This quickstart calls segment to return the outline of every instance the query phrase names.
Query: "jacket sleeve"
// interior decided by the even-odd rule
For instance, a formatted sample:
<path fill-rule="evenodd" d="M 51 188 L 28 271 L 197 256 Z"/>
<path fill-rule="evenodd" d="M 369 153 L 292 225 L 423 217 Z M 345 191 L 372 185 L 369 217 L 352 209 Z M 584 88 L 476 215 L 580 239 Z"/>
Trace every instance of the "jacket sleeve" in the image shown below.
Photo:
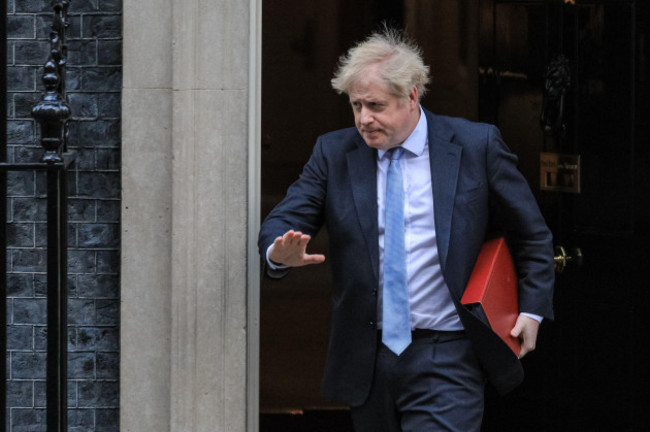
<path fill-rule="evenodd" d="M 527 182 L 517 167 L 517 157 L 508 149 L 496 127 L 488 127 L 487 153 L 488 177 L 491 200 L 492 212 L 499 229 L 505 233 L 510 247 L 518 274 L 520 311 L 539 315 L 549 319 L 553 319 L 552 303 L 555 272 L 554 268 L 552 234 L 546 224 L 539 208 Z"/>
<path fill-rule="evenodd" d="M 258 239 L 259 254 L 262 258 L 264 274 L 274 278 L 283 277 L 289 270 L 273 270 L 266 263 L 266 251 L 276 238 L 291 230 L 297 231 L 314 236 L 319 232 L 324 220 L 324 210 L 327 187 L 327 162 L 323 146 L 323 139 L 319 137 L 312 154 L 299 177 L 288 189 L 285 197 L 269 214 L 262 223 Z"/>

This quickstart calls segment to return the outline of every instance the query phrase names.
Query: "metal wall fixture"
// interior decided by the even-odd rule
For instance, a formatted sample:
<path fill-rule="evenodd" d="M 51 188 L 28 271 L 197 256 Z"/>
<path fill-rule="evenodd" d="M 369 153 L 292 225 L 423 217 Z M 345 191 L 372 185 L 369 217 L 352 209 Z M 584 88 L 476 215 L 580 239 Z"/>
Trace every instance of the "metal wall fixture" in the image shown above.
<path fill-rule="evenodd" d="M 66 178 L 76 155 L 67 152 L 66 146 L 67 122 L 71 115 L 71 110 L 66 98 L 65 88 L 67 55 L 66 30 L 69 26 L 68 15 L 69 0 L 53 0 L 54 18 L 49 40 L 50 52 L 44 67 L 43 82 L 45 86 L 45 92 L 42 98 L 33 108 L 32 115 L 41 126 L 41 144 L 45 151 L 40 161 L 31 163 L 7 163 L 6 128 L 6 100 L 0 101 L 3 107 L 3 115 L 0 139 L 0 224 L 4 230 L 0 247 L 0 328 L 0 363 L 6 365 L 6 358 L 7 257 L 7 173 L 11 171 L 44 171 L 47 175 L 47 367 L 46 375 L 47 431 L 52 432 L 67 432 L 67 201 Z M 3 410 L 6 411 L 6 385 L 0 394 Z M 6 382 L 6 368 L 1 367 L 0 381 Z M 6 63 L 2 67 L 4 89 L 6 89 Z M 6 7 L 0 10 L 1 19 L 6 22 Z M 0 432 L 5 432 L 7 423 L 3 420 L 0 424 Z M 2 45 L 6 46 L 6 34 L 3 25 Z M 6 55 L 2 55 L 2 61 L 6 62 Z"/>

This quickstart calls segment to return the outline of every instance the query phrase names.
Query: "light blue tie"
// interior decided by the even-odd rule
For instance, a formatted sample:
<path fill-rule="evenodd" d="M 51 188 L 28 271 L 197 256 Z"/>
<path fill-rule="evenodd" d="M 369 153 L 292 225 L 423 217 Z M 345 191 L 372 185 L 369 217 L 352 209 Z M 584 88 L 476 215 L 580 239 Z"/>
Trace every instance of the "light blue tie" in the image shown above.
<path fill-rule="evenodd" d="M 391 159 L 387 175 L 385 215 L 383 300 L 383 317 L 382 342 L 397 355 L 401 354 L 411 342 L 411 335 L 409 302 L 406 284 L 406 257 L 404 239 L 404 194 L 401 170 L 399 160 L 403 153 L 404 148 L 398 147 L 388 151 Z"/>

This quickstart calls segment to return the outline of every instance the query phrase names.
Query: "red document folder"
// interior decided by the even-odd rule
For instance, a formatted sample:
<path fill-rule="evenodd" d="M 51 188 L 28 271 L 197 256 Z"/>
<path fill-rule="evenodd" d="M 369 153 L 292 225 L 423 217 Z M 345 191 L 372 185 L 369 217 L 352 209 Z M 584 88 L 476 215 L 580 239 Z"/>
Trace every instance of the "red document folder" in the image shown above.
<path fill-rule="evenodd" d="M 482 248 L 461 301 L 463 305 L 467 306 L 475 315 L 487 322 L 491 328 L 512 350 L 518 356 L 521 348 L 519 339 L 510 336 L 510 332 L 514 326 L 519 313 L 518 306 L 517 279 L 512 258 L 504 238 L 498 237 L 487 241 Z"/>

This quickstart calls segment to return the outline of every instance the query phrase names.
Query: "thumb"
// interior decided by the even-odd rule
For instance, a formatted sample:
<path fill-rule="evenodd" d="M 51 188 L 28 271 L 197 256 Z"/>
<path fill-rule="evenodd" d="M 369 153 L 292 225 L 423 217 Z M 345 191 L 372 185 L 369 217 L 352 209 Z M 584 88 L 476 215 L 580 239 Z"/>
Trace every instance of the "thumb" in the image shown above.
<path fill-rule="evenodd" d="M 325 261 L 325 256 L 322 254 L 304 254 L 303 256 L 303 260 L 305 264 L 319 264 Z"/>
<path fill-rule="evenodd" d="M 512 337 L 518 338 L 520 336 L 523 329 L 523 326 L 518 320 L 514 327 L 511 331 L 510 333 Z"/>

